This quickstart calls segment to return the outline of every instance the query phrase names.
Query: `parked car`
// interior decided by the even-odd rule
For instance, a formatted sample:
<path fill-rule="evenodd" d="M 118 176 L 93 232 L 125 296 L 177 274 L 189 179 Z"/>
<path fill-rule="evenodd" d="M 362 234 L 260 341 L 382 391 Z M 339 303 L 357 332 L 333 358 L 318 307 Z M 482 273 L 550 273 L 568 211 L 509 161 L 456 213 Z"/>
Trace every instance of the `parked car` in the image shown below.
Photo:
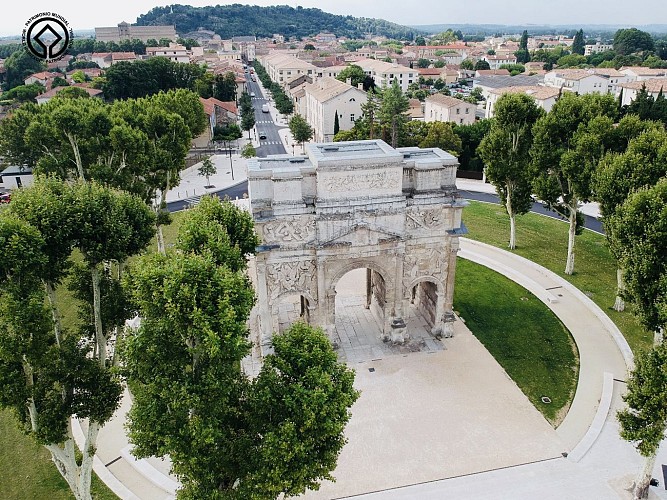
<path fill-rule="evenodd" d="M 0 193 L 0 203 L 9 203 L 11 200 L 11 193 Z"/>

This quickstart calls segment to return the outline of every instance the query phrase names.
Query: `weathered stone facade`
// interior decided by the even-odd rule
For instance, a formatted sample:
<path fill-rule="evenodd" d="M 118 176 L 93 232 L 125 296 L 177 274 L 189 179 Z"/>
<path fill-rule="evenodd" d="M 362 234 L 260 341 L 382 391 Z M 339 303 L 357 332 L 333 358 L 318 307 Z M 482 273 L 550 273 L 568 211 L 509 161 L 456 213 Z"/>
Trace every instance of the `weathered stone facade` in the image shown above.
<path fill-rule="evenodd" d="M 302 317 L 332 333 L 335 327 L 335 288 L 339 279 L 352 269 L 367 268 L 367 305 L 381 321 L 384 336 L 390 337 L 395 326 L 413 304 L 422 312 L 432 326 L 432 333 L 437 336 L 451 336 L 453 288 L 459 235 L 466 231 L 460 220 L 464 202 L 459 198 L 455 183 L 457 158 L 439 149 L 392 148 L 380 140 L 314 144 L 307 145 L 307 155 L 299 157 L 282 155 L 249 160 L 248 175 L 251 209 L 262 244 L 256 258 L 259 323 L 262 348 L 269 346 L 273 332 L 277 330 L 278 303 L 289 295 L 301 296 Z"/>

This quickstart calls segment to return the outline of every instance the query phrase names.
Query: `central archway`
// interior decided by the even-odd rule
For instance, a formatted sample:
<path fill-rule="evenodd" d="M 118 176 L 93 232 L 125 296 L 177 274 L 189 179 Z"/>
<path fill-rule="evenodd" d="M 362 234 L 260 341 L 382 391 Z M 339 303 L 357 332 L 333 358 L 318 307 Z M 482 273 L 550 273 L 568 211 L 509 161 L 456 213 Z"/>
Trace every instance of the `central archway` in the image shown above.
<path fill-rule="evenodd" d="M 334 340 L 342 344 L 352 344 L 355 339 L 360 342 L 363 340 L 367 342 L 370 338 L 381 339 L 386 315 L 386 283 L 383 277 L 377 272 L 367 268 L 358 268 L 347 272 L 340 278 L 335 286 L 334 314 L 335 334 Z"/>

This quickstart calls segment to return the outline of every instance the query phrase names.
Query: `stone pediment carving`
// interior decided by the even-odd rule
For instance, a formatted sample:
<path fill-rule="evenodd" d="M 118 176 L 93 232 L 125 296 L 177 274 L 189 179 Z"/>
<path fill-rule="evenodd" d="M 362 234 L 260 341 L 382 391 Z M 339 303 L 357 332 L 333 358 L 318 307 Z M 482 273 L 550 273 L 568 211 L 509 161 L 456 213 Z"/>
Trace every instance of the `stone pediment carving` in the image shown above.
<path fill-rule="evenodd" d="M 349 246 L 359 246 L 376 245 L 383 242 L 399 240 L 403 237 L 398 233 L 363 222 L 356 222 L 356 223 L 329 240 L 321 242 L 319 246 L 323 247 L 340 245 Z"/>
<path fill-rule="evenodd" d="M 315 220 L 311 217 L 271 221 L 263 225 L 262 230 L 263 242 L 270 244 L 274 243 L 283 244 L 300 244 L 307 243 L 315 238 Z"/>

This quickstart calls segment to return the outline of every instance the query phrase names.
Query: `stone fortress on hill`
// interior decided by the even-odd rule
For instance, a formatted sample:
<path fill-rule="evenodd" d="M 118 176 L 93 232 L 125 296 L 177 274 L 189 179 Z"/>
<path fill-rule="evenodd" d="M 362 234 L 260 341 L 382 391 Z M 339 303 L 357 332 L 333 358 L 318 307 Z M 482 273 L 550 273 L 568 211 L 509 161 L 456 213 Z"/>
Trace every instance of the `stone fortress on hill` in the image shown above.
<path fill-rule="evenodd" d="M 258 323 L 262 352 L 269 352 L 272 333 L 280 331 L 278 314 L 281 301 L 298 299 L 299 317 L 311 324 L 322 327 L 332 339 L 336 322 L 336 284 L 348 271 L 366 268 L 366 308 L 371 310 L 385 339 L 400 342 L 404 340 L 406 318 L 414 314 L 422 314 L 435 337 L 452 336 L 454 316 L 452 309 L 458 237 L 466 232 L 460 216 L 466 203 L 459 197 L 455 183 L 458 162 L 454 156 L 437 148 L 393 148 L 380 139 L 350 142 L 307 144 L 305 156 L 277 155 L 248 161 L 248 178 L 251 211 L 262 243 L 254 261 L 254 279 L 258 297 Z"/>

